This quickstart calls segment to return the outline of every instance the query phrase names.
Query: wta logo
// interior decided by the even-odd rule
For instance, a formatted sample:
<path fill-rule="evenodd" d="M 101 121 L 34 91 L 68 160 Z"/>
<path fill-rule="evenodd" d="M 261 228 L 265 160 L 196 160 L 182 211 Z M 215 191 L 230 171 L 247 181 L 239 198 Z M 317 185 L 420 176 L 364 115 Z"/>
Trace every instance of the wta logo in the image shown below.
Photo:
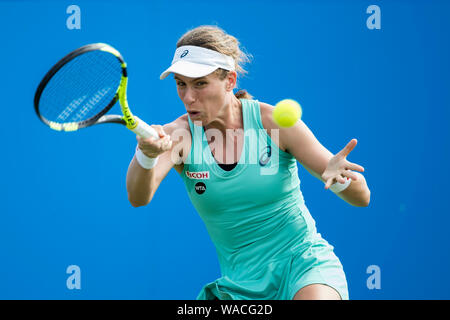
<path fill-rule="evenodd" d="M 209 171 L 196 172 L 192 172 L 186 171 L 186 176 L 190 179 L 209 179 Z"/>
<path fill-rule="evenodd" d="M 202 194 L 206 191 L 206 185 L 202 182 L 197 182 L 195 185 L 195 189 L 196 193 L 201 195 Z"/>

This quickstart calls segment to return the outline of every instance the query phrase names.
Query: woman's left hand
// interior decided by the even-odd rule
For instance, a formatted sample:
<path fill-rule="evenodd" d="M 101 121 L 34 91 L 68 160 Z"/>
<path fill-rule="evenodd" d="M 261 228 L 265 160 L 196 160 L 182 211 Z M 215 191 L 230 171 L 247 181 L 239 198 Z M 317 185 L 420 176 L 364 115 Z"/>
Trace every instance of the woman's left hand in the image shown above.
<path fill-rule="evenodd" d="M 325 170 L 322 175 L 322 178 L 325 182 L 325 189 L 327 189 L 336 182 L 345 183 L 346 179 L 351 179 L 355 181 L 359 178 L 350 170 L 364 172 L 364 168 L 358 164 L 352 163 L 346 160 L 346 158 L 351 151 L 353 150 L 357 143 L 357 139 L 352 139 L 341 151 L 331 158 Z"/>

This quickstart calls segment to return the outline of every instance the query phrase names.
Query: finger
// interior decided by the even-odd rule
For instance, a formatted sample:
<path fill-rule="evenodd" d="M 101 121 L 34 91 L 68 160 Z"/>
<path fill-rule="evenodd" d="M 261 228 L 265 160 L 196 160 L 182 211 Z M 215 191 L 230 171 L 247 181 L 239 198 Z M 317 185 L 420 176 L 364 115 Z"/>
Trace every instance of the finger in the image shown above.
<path fill-rule="evenodd" d="M 163 127 L 161 127 L 160 137 L 161 136 L 162 137 L 166 137 L 167 135 L 165 132 Z"/>
<path fill-rule="evenodd" d="M 351 179 L 355 181 L 359 180 L 358 179 L 357 175 L 350 170 L 345 170 L 342 174 L 342 175 Z"/>
<path fill-rule="evenodd" d="M 164 138 L 162 137 L 166 136 L 166 133 L 164 131 L 163 127 L 160 125 L 151 125 L 151 126 L 157 133 L 159 137 L 160 138 Z"/>
<path fill-rule="evenodd" d="M 325 185 L 325 189 L 328 189 L 332 184 L 334 179 L 333 178 L 329 178 L 331 179 L 328 179 Z"/>
<path fill-rule="evenodd" d="M 165 138 L 163 138 L 159 139 L 156 143 L 156 147 L 161 150 L 164 148 L 164 144 L 166 140 Z"/>
<path fill-rule="evenodd" d="M 347 157 L 349 153 L 353 150 L 357 143 L 357 141 L 356 139 L 352 139 L 338 154 L 344 157 Z"/>
<path fill-rule="evenodd" d="M 169 140 L 167 148 L 168 150 L 172 148 L 173 142 L 169 137 Z"/>
<path fill-rule="evenodd" d="M 166 151 L 168 148 L 169 143 L 170 145 L 170 137 L 168 136 L 166 136 L 163 138 L 159 141 L 158 140 L 159 146 L 159 147 L 162 151 Z"/>
<path fill-rule="evenodd" d="M 361 166 L 357 164 L 353 163 L 347 161 L 345 168 L 348 170 L 352 170 L 362 172 L 364 172 L 364 167 Z"/>
<path fill-rule="evenodd" d="M 167 141 L 169 142 L 165 145 L 164 150 L 165 151 L 167 151 L 171 149 L 172 147 L 172 141 Z"/>
<path fill-rule="evenodd" d="M 339 177 L 338 175 L 336 179 L 337 181 L 337 182 L 342 184 L 346 183 L 346 182 L 348 178 L 346 177 L 341 176 L 343 175 L 339 175 Z"/>
<path fill-rule="evenodd" d="M 171 142 L 170 138 L 169 138 L 165 140 L 163 146 L 163 150 L 165 151 L 169 150 L 171 146 Z"/>

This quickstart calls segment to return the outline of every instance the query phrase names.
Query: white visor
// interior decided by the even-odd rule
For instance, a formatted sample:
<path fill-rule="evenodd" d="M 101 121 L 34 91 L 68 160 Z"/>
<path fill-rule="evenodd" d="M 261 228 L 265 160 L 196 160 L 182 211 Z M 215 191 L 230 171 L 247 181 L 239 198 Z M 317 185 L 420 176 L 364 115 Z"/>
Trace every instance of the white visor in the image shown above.
<path fill-rule="evenodd" d="M 167 77 L 171 73 L 177 73 L 184 76 L 194 78 L 199 78 L 207 75 L 220 68 L 230 71 L 235 71 L 235 62 L 232 57 L 222 54 L 216 51 L 196 46 L 182 46 L 176 49 L 174 57 L 171 66 L 160 75 L 161 80 Z"/>

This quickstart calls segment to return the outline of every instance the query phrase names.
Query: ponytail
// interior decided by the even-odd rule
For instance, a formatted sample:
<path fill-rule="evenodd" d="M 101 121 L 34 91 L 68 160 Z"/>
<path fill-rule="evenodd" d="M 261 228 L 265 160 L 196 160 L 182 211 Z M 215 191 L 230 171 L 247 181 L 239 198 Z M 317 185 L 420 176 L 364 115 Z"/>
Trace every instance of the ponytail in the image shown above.
<path fill-rule="evenodd" d="M 251 99 L 254 97 L 246 91 L 247 90 L 241 89 L 239 90 L 235 93 L 236 98 L 241 99 Z"/>

